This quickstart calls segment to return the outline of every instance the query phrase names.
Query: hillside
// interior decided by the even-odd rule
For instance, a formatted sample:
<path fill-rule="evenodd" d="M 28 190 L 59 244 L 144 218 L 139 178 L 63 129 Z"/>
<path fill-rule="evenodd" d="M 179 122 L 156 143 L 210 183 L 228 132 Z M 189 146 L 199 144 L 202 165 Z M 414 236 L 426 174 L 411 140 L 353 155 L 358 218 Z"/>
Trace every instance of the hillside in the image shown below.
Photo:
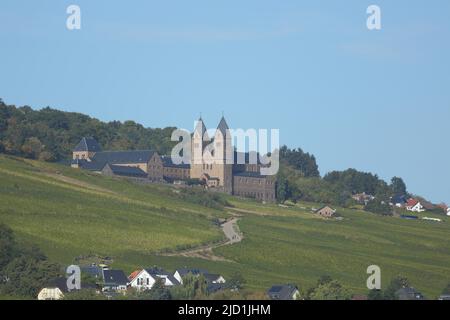
<path fill-rule="evenodd" d="M 72 263 L 76 257 L 90 255 L 107 256 L 113 258 L 113 266 L 130 272 L 139 267 L 156 265 L 172 270 L 182 266 L 200 267 L 229 276 L 238 271 L 245 277 L 249 289 L 262 290 L 275 283 L 295 282 L 303 289 L 313 285 L 320 276 L 327 274 L 351 287 L 355 293 L 365 293 L 366 267 L 374 263 L 381 267 L 383 286 L 394 276 L 400 274 L 406 276 L 414 286 L 431 298 L 438 296 L 450 279 L 450 244 L 447 237 L 450 231 L 449 218 L 440 216 L 444 223 L 405 220 L 393 217 L 384 217 L 361 211 L 337 208 L 344 220 L 325 220 L 312 214 L 310 209 L 319 205 L 300 202 L 289 208 L 280 207 L 275 204 L 265 205 L 249 200 L 227 197 L 233 207 L 219 208 L 206 207 L 189 198 L 182 197 L 177 189 L 163 185 L 137 185 L 127 181 L 109 178 L 55 164 L 0 155 L 0 222 L 10 226 L 22 242 L 37 245 L 54 261 L 64 264 Z M 223 261 L 213 261 L 195 258 L 159 255 L 159 251 L 174 251 L 220 241 L 225 237 L 214 222 L 218 218 L 223 218 L 240 215 L 239 226 L 244 235 L 242 242 L 214 249 L 213 254 L 224 257 Z"/>

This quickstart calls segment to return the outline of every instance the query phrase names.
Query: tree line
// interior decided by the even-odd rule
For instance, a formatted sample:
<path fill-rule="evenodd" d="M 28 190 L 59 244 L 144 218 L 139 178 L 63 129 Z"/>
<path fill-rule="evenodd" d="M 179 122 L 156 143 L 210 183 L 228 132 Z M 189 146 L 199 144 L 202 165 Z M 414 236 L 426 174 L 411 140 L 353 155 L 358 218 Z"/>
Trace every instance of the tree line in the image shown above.
<path fill-rule="evenodd" d="M 147 128 L 133 121 L 118 122 L 120 121 L 104 122 L 79 113 L 65 112 L 53 109 L 49 107 L 39 110 L 33 110 L 30 106 L 17 107 L 13 105 L 6 105 L 0 98 L 0 152 L 18 156 L 46 161 L 62 161 L 70 159 L 72 150 L 83 136 L 94 137 L 105 150 L 140 150 L 147 149 L 154 150 L 161 154 L 168 154 L 174 145 L 171 139 L 171 133 L 176 128 L 168 127 L 163 129 L 157 128 Z"/>
<path fill-rule="evenodd" d="M 138 150 L 149 149 L 154 150 L 161 154 L 169 154 L 175 143 L 170 140 L 174 127 L 158 128 L 147 128 L 133 121 L 118 122 L 120 121 L 104 122 L 79 113 L 65 112 L 54 109 L 48 107 L 40 110 L 33 110 L 30 106 L 17 107 L 13 105 L 6 105 L 0 98 L 0 153 L 4 153 L 34 159 L 57 162 L 70 160 L 73 148 L 83 136 L 94 137 L 105 150 Z M 286 200 L 296 201 L 300 200 L 348 206 L 352 204 L 352 194 L 364 192 L 375 196 L 382 201 L 388 202 L 390 197 L 397 194 L 407 194 L 406 186 L 401 178 L 394 177 L 390 185 L 372 173 L 360 172 L 354 169 L 350 169 L 343 171 L 335 171 L 328 173 L 322 178 L 314 155 L 304 151 L 300 148 L 294 149 L 283 146 L 280 150 L 281 169 L 277 177 L 277 199 L 282 202 Z M 387 208 L 377 204 L 373 211 L 382 211 Z"/>
<path fill-rule="evenodd" d="M 27 246 L 17 242 L 13 231 L 8 227 L 0 223 L 0 294 L 14 297 L 35 298 L 40 290 L 44 287 L 51 281 L 61 276 L 61 267 L 57 264 L 50 262 L 38 247 L 31 246 Z"/>

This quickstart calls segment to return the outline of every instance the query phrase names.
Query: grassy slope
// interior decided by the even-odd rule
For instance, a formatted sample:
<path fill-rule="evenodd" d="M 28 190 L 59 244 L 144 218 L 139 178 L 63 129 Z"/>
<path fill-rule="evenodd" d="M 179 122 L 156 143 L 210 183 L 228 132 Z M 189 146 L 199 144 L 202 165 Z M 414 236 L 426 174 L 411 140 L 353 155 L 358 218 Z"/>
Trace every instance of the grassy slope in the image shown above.
<path fill-rule="evenodd" d="M 329 221 L 318 218 L 310 213 L 311 204 L 301 204 L 293 208 L 281 208 L 275 205 L 262 205 L 252 201 L 230 199 L 243 216 L 239 225 L 245 236 L 243 243 L 214 250 L 235 262 L 213 262 L 197 259 L 157 256 L 151 253 L 157 249 L 196 244 L 221 238 L 220 230 L 211 224 L 211 217 L 223 217 L 225 213 L 184 202 L 175 197 L 171 188 L 160 186 L 140 186 L 55 165 L 9 158 L 0 155 L 0 221 L 10 225 L 22 240 L 36 243 L 55 261 L 68 264 L 76 255 L 93 253 L 114 256 L 115 266 L 130 271 L 138 267 L 156 265 L 172 270 L 181 266 L 201 267 L 230 276 L 236 270 L 243 274 L 251 288 L 264 289 L 274 283 L 294 282 L 304 287 L 311 286 L 322 274 L 328 274 L 350 286 L 357 292 L 365 293 L 366 267 L 377 263 L 382 269 L 383 286 L 393 276 L 399 274 L 407 276 L 414 285 L 430 297 L 437 296 L 450 279 L 450 266 L 449 219 L 445 217 L 442 224 L 422 221 L 410 221 L 397 218 L 381 217 L 355 210 L 339 210 L 345 219 L 341 221 Z"/>
<path fill-rule="evenodd" d="M 31 161 L 13 160 L 0 156 L 0 220 L 13 228 L 21 238 L 39 245 L 53 259 L 67 263 L 80 254 L 94 253 L 116 257 L 131 252 L 147 253 L 165 248 L 173 248 L 178 245 L 193 245 L 222 238 L 220 229 L 212 227 L 211 218 L 221 213 L 214 210 L 182 202 L 176 198 L 168 188 L 153 186 L 137 186 L 125 181 L 102 177 L 68 168 Z"/>
<path fill-rule="evenodd" d="M 450 280 L 450 245 L 448 241 L 450 218 L 439 216 L 445 223 L 437 223 L 422 221 L 412 221 L 391 217 L 382 217 L 361 211 L 339 209 L 339 213 L 344 217 L 344 221 L 328 220 L 318 218 L 311 214 L 310 204 L 299 204 L 297 208 L 284 209 L 274 206 L 261 210 L 260 206 L 248 201 L 236 205 L 251 211 L 263 211 L 271 215 L 262 217 L 251 213 L 239 224 L 246 236 L 244 242 L 236 246 L 218 249 L 221 253 L 259 272 L 261 284 L 269 285 L 271 281 L 285 282 L 294 281 L 307 287 L 313 284 L 318 277 L 324 274 L 328 274 L 352 287 L 357 292 L 365 293 L 366 269 L 371 263 L 380 266 L 382 271 L 382 280 L 384 287 L 392 277 L 400 274 L 408 277 L 413 285 L 421 290 L 430 297 L 436 297 Z M 249 280 L 258 280 L 248 273 Z M 428 213 L 427 216 L 437 217 Z"/>

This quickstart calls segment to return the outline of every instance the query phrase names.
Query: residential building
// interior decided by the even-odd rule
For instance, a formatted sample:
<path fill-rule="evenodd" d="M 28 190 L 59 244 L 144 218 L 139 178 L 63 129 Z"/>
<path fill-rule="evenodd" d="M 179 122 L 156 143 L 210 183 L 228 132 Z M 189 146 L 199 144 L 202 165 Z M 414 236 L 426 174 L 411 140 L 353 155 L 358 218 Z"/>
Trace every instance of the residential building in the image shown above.
<path fill-rule="evenodd" d="M 395 206 L 401 208 L 405 206 L 408 200 L 406 195 L 396 195 L 391 198 L 390 205 Z"/>
<path fill-rule="evenodd" d="M 105 292 L 125 292 L 127 289 L 129 281 L 127 277 L 123 271 L 121 270 L 103 270 L 103 289 L 101 289 Z"/>
<path fill-rule="evenodd" d="M 412 199 L 409 199 L 406 204 L 406 210 L 414 212 L 422 212 L 426 211 L 424 207 L 419 200 L 410 198 Z"/>
<path fill-rule="evenodd" d="M 218 274 L 210 274 L 207 270 L 201 269 L 194 269 L 182 268 L 176 270 L 174 274 L 174 278 L 178 280 L 180 284 L 183 284 L 183 278 L 189 275 L 198 276 L 203 276 L 207 284 L 210 288 L 214 292 L 222 289 L 226 281 L 224 277 Z"/>
<path fill-rule="evenodd" d="M 330 218 L 336 215 L 336 210 L 328 206 L 325 206 L 321 208 L 315 211 L 315 212 L 321 216 L 326 218 Z"/>
<path fill-rule="evenodd" d="M 267 293 L 270 299 L 273 300 L 298 300 L 300 297 L 300 293 L 296 285 L 290 284 L 286 284 L 288 285 L 275 285 L 270 288 Z"/>
<path fill-rule="evenodd" d="M 50 282 L 45 288 L 41 289 L 39 293 L 38 294 L 38 300 L 60 300 L 64 298 L 64 294 L 68 292 L 67 283 L 67 282 L 66 278 L 64 278 L 60 277 Z"/>
<path fill-rule="evenodd" d="M 398 300 L 424 300 L 424 296 L 419 292 L 415 289 L 411 287 L 405 287 L 407 288 L 402 288 L 396 292 L 396 297 L 397 295 Z"/>
<path fill-rule="evenodd" d="M 142 270 L 133 277 L 135 278 L 130 279 L 130 286 L 140 291 L 143 290 L 150 290 L 158 279 L 162 280 L 163 284 L 168 287 L 175 286 L 179 285 L 180 283 L 173 275 L 167 272 L 162 269 L 156 268 L 147 268 Z"/>

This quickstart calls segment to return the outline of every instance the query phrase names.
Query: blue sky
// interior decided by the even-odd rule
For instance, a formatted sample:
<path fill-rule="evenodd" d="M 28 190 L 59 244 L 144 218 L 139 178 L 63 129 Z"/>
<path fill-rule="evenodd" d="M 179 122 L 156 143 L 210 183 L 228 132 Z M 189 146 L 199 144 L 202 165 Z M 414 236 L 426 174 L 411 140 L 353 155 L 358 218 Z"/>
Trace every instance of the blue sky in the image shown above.
<path fill-rule="evenodd" d="M 353 168 L 378 173 L 384 180 L 396 175 L 404 178 L 410 190 L 436 201 L 450 201 L 449 139 L 450 135 L 450 4 L 449 0 L 419 1 L 396 0 L 298 1 L 233 0 L 223 1 L 103 1 L 99 0 L 45 1 L 2 0 L 0 4 L 0 96 L 6 103 L 40 108 L 50 106 L 60 109 L 85 113 L 103 120 L 134 120 L 150 127 L 177 126 L 190 129 L 201 111 L 208 127 L 216 126 L 223 110 L 233 128 L 280 128 L 281 143 L 301 148 L 316 155 L 322 174 L 335 169 Z M 82 12 L 82 30 L 69 32 L 66 28 L 66 7 L 71 4 L 80 5 Z M 382 12 L 382 31 L 368 31 L 366 27 L 366 8 L 371 4 L 380 5 Z"/>

